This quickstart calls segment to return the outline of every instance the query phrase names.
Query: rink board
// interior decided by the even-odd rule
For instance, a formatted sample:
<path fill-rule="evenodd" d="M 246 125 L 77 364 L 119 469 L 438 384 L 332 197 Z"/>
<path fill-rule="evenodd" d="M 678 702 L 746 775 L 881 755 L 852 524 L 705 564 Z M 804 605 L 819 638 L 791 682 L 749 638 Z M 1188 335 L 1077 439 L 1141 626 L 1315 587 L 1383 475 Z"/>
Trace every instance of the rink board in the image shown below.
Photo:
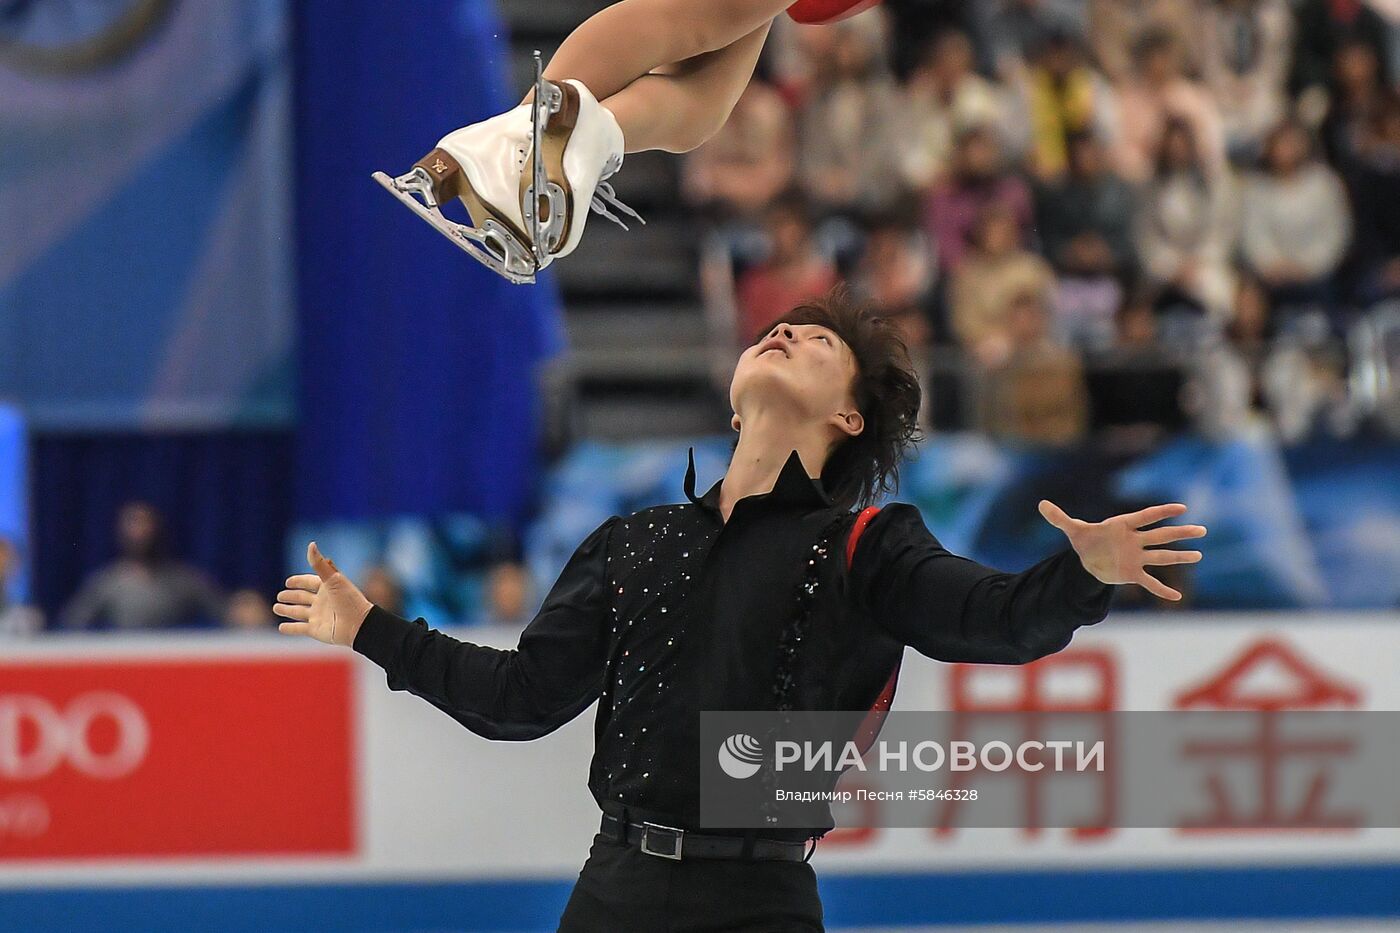
<path fill-rule="evenodd" d="M 386 690 L 383 671 L 348 653 L 279 638 L 190 635 L 67 639 L 5 646 L 0 665 L 0 930 L 551 930 L 597 827 L 597 810 L 585 784 L 592 738 L 592 711 L 536 743 L 487 743 L 416 697 Z M 1064 923 L 1272 918 L 1400 918 L 1400 831 L 1188 834 L 1172 828 L 1097 833 L 893 830 L 833 833 L 815 855 L 830 926 L 841 928 L 1044 922 Z M 1190 699 L 1246 705 L 1261 696 L 1335 697 L 1343 708 L 1399 710 L 1400 619 L 1390 614 L 1333 616 L 1128 616 L 1085 630 L 1045 669 L 982 667 L 962 671 L 907 653 L 895 708 L 940 709 L 995 701 L 1035 683 L 1041 703 L 1097 703 L 1106 709 L 1175 709 Z M 510 646 L 518 633 L 477 629 L 453 632 L 488 645 Z"/>

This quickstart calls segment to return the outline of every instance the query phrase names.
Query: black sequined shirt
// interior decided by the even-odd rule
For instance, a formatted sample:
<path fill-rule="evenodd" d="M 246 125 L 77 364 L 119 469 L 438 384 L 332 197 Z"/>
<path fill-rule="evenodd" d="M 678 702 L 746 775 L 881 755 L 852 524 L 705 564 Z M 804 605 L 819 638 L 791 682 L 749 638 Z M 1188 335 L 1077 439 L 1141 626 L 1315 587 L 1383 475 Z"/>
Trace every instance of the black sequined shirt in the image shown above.
<path fill-rule="evenodd" d="M 693 448 L 685 481 L 686 503 L 659 506 L 606 520 L 577 547 L 514 649 L 500 650 L 463 641 L 373 607 L 352 647 L 387 670 L 388 687 L 421 696 L 472 731 L 489 739 L 528 740 L 550 733 L 598 701 L 589 785 L 596 800 L 622 803 L 645 818 L 684 828 L 698 828 L 699 710 L 864 710 L 874 703 L 906 646 L 942 661 L 1022 664 L 1064 648 L 1076 628 L 1104 617 L 1112 589 L 1092 577 L 1069 548 L 1020 573 L 1002 573 L 944 550 L 912 505 L 890 502 L 868 523 L 847 572 L 843 545 L 856 515 L 838 508 L 793 450 L 770 492 L 740 498 L 726 523 L 719 510 L 720 480 L 697 499 Z M 802 639 L 793 644 L 799 615 Z"/>

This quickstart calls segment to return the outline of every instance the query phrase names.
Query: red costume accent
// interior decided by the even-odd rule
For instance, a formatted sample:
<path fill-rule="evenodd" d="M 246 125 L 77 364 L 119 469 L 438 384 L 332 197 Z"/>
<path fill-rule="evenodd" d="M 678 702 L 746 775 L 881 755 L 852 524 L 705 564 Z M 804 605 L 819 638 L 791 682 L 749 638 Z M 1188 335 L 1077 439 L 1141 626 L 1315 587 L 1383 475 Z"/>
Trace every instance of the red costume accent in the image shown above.
<path fill-rule="evenodd" d="M 799 0 L 787 9 L 788 15 L 798 23 L 809 24 L 828 24 L 848 18 L 877 5 L 880 0 Z"/>
<path fill-rule="evenodd" d="M 873 744 L 880 731 L 886 714 L 891 706 L 897 685 L 900 667 L 902 663 L 902 658 L 895 665 L 880 695 L 858 729 L 855 739 L 859 752 L 863 756 Z M 879 511 L 879 507 L 871 506 L 862 510 L 857 517 L 847 542 L 846 553 L 846 561 L 848 569 L 853 561 L 857 543 L 862 532 Z"/>

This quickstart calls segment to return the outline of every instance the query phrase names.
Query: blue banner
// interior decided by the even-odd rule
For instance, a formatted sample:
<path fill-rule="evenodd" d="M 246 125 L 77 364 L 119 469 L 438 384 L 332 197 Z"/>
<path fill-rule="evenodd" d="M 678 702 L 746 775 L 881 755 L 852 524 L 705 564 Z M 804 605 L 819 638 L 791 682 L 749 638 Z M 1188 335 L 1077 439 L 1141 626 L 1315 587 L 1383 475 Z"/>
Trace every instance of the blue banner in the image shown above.
<path fill-rule="evenodd" d="M 290 68 L 287 20 L 282 0 L 230 4 L 212 0 L 116 0 L 104 3 L 0 3 L 0 394 L 20 402 L 35 429 L 272 426 L 290 422 L 293 398 L 290 362 L 294 320 L 290 178 Z"/>
<path fill-rule="evenodd" d="M 1287 448 L 1263 433 L 1218 442 L 1185 433 L 1133 454 L 1094 445 L 1058 450 L 1011 447 L 971 434 L 936 435 L 925 441 L 902 467 L 900 489 L 888 498 L 917 505 L 930 529 L 951 551 L 1009 571 L 1021 570 L 1064 546 L 1064 536 L 1040 517 L 1036 504 L 1046 497 L 1077 518 L 1095 521 L 1157 503 L 1184 502 L 1191 510 L 1179 521 L 1205 524 L 1210 534 L 1198 544 L 1206 559 L 1188 568 L 1160 568 L 1187 597 L 1173 608 L 1222 609 L 1394 609 L 1400 606 L 1400 447 L 1393 442 L 1325 441 Z M 687 444 L 582 444 L 577 445 L 545 482 L 541 519 L 529 529 L 526 551 L 538 585 L 547 587 L 581 538 L 610 515 L 683 500 L 681 486 Z M 699 492 L 724 475 L 733 440 L 732 435 L 695 440 Z M 1122 587 L 1115 605 L 1121 610 L 1148 602 L 1137 587 Z"/>
<path fill-rule="evenodd" d="M 492 3 L 481 0 L 432 0 L 418 4 L 361 4 L 349 16 L 342 2 L 307 0 L 296 5 L 298 149 L 298 210 L 301 329 L 297 506 L 300 519 L 358 519 L 462 512 L 519 525 L 532 509 L 538 465 L 538 365 L 563 346 L 563 331 L 556 291 L 546 275 L 534 286 L 514 286 L 464 255 L 381 189 L 369 176 L 377 169 L 400 175 L 452 130 L 503 111 L 518 101 L 526 89 L 507 86 L 508 38 Z"/>
<path fill-rule="evenodd" d="M 27 602 L 29 596 L 28 573 L 28 497 L 27 439 L 23 420 L 13 407 L 0 405 L 0 543 L 8 543 L 14 550 L 17 565 L 11 569 L 8 580 L 0 568 L 0 611 L 6 602 L 18 605 Z"/>

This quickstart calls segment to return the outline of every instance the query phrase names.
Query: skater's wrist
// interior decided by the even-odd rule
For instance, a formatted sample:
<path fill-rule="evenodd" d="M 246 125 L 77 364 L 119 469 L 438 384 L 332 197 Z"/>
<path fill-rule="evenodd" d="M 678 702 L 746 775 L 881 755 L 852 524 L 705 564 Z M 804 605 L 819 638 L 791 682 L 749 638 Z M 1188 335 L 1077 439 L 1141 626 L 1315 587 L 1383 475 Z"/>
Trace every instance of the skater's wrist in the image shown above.
<path fill-rule="evenodd" d="M 353 638 L 351 645 L 352 649 L 382 667 L 388 667 L 399 652 L 414 624 L 377 605 L 371 605 Z"/>

